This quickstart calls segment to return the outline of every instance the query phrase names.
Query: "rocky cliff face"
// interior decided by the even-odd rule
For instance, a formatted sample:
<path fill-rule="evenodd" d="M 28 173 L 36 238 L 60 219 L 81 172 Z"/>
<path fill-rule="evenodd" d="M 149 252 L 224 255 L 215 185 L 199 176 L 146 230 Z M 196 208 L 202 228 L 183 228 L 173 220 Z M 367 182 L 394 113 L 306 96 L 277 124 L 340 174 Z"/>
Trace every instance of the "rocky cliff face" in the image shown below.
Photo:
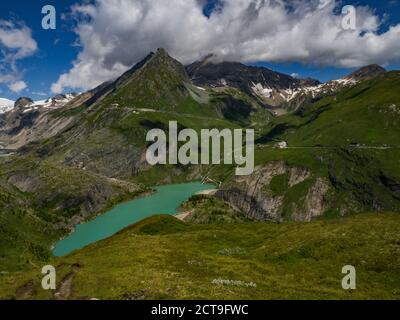
<path fill-rule="evenodd" d="M 71 117 L 54 117 L 49 110 L 37 109 L 27 110 L 22 107 L 18 107 L 7 113 L 0 115 L 0 139 L 7 148 L 8 149 L 17 149 L 29 143 L 42 139 L 46 139 L 55 135 L 61 131 L 69 125 L 72 119 Z"/>
<path fill-rule="evenodd" d="M 257 168 L 252 175 L 245 177 L 236 177 L 234 181 L 217 192 L 217 196 L 230 203 L 246 214 L 250 218 L 262 221 L 282 221 L 286 219 L 298 221 L 310 221 L 315 218 L 323 215 L 328 208 L 328 204 L 326 196 L 329 190 L 329 186 L 328 182 L 321 178 L 314 178 L 311 172 L 303 168 L 295 167 L 290 167 L 281 162 L 274 162 L 262 167 Z"/>
<path fill-rule="evenodd" d="M 55 223 L 58 228 L 71 228 L 78 223 L 83 221 L 93 214 L 97 213 L 118 199 L 122 199 L 127 196 L 131 198 L 145 190 L 142 185 L 116 179 L 109 178 L 84 171 L 45 161 L 32 160 L 23 167 L 19 165 L 14 165 L 8 166 L 9 170 L 3 177 L 7 179 L 6 183 L 26 195 L 28 195 L 32 205 L 36 208 L 44 208 L 48 217 L 53 216 L 51 220 Z"/>
<path fill-rule="evenodd" d="M 15 101 L 14 107 L 17 108 L 23 108 L 31 105 L 34 104 L 34 101 L 31 99 L 27 97 L 21 97 Z"/>
<path fill-rule="evenodd" d="M 67 127 L 72 121 L 73 116 L 60 116 L 53 111 L 61 110 L 64 112 L 78 106 L 88 98 L 84 95 L 72 94 L 62 94 L 46 100 L 34 102 L 31 98 L 22 97 L 17 100 L 12 108 L 5 109 L 6 112 L 0 112 L 0 141 L 4 147 L 11 150 L 15 150 L 25 145 L 42 139 L 46 139 L 52 137 Z"/>

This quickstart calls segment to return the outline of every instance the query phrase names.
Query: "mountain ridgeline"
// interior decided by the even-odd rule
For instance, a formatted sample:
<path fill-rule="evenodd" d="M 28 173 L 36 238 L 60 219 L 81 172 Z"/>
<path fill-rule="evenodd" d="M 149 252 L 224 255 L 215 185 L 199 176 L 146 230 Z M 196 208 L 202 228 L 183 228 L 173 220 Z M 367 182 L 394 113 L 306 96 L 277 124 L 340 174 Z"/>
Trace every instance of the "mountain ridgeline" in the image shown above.
<path fill-rule="evenodd" d="M 270 70 L 270 69 L 262 67 L 248 66 L 240 63 L 232 62 L 213 62 L 213 56 L 209 56 L 203 60 L 194 63 L 187 66 L 186 69 L 194 84 L 203 87 L 234 87 L 249 95 L 254 95 L 272 103 L 272 105 L 279 105 L 283 101 L 290 98 L 289 94 L 297 91 L 303 88 L 317 86 L 321 84 L 318 80 L 312 79 L 296 79 L 291 76 Z M 278 92 L 283 96 L 278 99 Z"/>
<path fill-rule="evenodd" d="M 56 238 L 70 231 L 73 227 L 119 202 L 148 192 L 147 188 L 152 185 L 210 179 L 222 183 L 215 197 L 238 210 L 245 219 L 261 221 L 309 221 L 326 217 L 335 217 L 364 212 L 400 211 L 400 143 L 400 72 L 389 72 L 378 66 L 367 66 L 344 78 L 323 84 L 313 79 L 298 79 L 260 67 L 253 67 L 233 62 L 219 62 L 210 57 L 185 67 L 161 48 L 148 56 L 114 81 L 106 83 L 88 92 L 37 104 L 22 98 L 15 107 L 0 116 L 0 140 L 2 147 L 14 153 L 1 158 L 0 183 L 1 234 L 0 243 L 2 256 L 10 260 L 6 267 L 24 265 L 26 261 L 46 259 L 50 245 Z M 257 134 L 256 149 L 256 170 L 250 177 L 234 177 L 234 166 L 149 166 L 145 159 L 147 131 L 154 128 L 168 129 L 168 121 L 177 121 L 180 128 L 206 129 L 217 128 L 253 128 Z M 276 146 L 284 141 L 282 149 Z"/>

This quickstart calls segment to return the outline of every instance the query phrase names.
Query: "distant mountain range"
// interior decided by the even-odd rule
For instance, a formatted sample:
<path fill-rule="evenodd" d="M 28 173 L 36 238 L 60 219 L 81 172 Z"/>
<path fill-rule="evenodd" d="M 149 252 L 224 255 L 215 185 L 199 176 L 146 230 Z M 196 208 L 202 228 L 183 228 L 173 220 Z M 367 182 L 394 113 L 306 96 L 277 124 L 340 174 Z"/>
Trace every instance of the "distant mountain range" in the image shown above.
<path fill-rule="evenodd" d="M 110 113 L 110 106 L 119 107 L 123 112 L 120 117 L 131 108 L 159 110 L 166 112 L 176 112 L 215 117 L 221 115 L 229 120 L 249 124 L 259 122 L 259 126 L 266 125 L 273 117 L 289 113 L 343 89 L 385 74 L 386 70 L 376 65 L 366 66 L 341 79 L 328 82 L 323 84 L 313 79 L 297 79 L 285 74 L 279 73 L 263 67 L 256 67 L 234 62 L 215 62 L 212 56 L 184 67 L 180 62 L 170 57 L 165 50 L 161 49 L 150 54 L 114 81 L 107 82 L 93 89 L 81 94 L 74 93 L 59 95 L 49 99 L 36 102 L 27 97 L 20 98 L 12 105 L 11 101 L 5 99 L 0 118 L 0 139 L 11 148 L 19 148 L 28 143 L 53 136 L 68 126 L 72 118 L 63 119 L 52 115 L 57 110 L 73 110 L 84 105 L 87 113 Z M 103 104 L 107 105 L 99 109 L 95 106 Z M 152 86 L 147 85 L 151 80 Z"/>
<path fill-rule="evenodd" d="M 13 109 L 14 107 L 14 101 L 8 100 L 9 99 L 0 98 L 0 114 L 5 113 Z"/>
<path fill-rule="evenodd" d="M 264 67 L 249 66 L 235 62 L 215 62 L 212 54 L 202 60 L 193 63 L 185 67 L 191 83 L 201 88 L 236 88 L 247 94 L 255 97 L 266 107 L 271 109 L 276 114 L 281 114 L 297 108 L 308 98 L 315 99 L 321 95 L 334 92 L 351 85 L 374 78 L 385 73 L 385 69 L 377 65 L 366 66 L 340 79 L 322 83 L 315 79 L 298 79 L 286 74 L 276 72 Z M 15 107 L 23 106 L 30 110 L 62 107 L 75 100 L 85 102 L 89 105 L 118 88 L 127 78 L 147 62 L 155 53 L 151 54 L 118 79 L 114 81 L 107 82 L 94 89 L 82 94 L 73 93 L 60 95 L 41 101 L 34 101 L 29 98 L 20 98 L 15 102 L 5 99 L 0 99 L 0 114 L 11 111 Z"/>
<path fill-rule="evenodd" d="M 186 67 L 189 75 L 194 84 L 203 87 L 219 88 L 224 87 L 234 87 L 250 95 L 256 96 L 262 103 L 271 108 L 277 113 L 285 113 L 288 109 L 292 110 L 295 109 L 308 98 L 314 99 L 319 96 L 337 91 L 347 86 L 354 85 L 359 82 L 369 80 L 385 73 L 385 69 L 377 65 L 366 66 L 343 78 L 325 83 L 321 83 L 317 80 L 313 79 L 297 79 L 285 74 L 273 71 L 267 68 L 250 66 L 234 62 L 213 62 L 213 56 L 210 56 L 205 59 L 194 63 Z"/>
<path fill-rule="evenodd" d="M 51 108 L 57 108 L 62 107 L 77 97 L 80 94 L 73 93 L 68 94 L 61 94 L 48 99 L 38 101 L 34 101 L 30 98 L 26 97 L 22 97 L 14 101 L 6 99 L 0 98 L 0 114 L 3 114 L 7 112 L 11 111 L 15 108 L 25 108 L 24 111 L 28 112 L 32 110 Z"/>

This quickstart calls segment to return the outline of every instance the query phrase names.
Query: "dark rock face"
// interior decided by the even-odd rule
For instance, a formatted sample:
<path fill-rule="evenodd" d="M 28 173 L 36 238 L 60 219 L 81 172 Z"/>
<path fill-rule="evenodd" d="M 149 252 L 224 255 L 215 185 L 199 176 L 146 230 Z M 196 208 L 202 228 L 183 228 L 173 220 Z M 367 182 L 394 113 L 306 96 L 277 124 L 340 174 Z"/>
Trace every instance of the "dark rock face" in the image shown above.
<path fill-rule="evenodd" d="M 60 94 L 55 96 L 51 99 L 56 100 L 62 100 L 67 98 L 66 95 L 62 94 Z"/>
<path fill-rule="evenodd" d="M 307 79 L 303 80 L 294 78 L 288 75 L 276 72 L 273 71 L 264 67 L 260 67 L 248 66 L 240 63 L 230 62 L 215 63 L 207 60 L 199 61 L 187 66 L 186 69 L 193 83 L 200 86 L 220 87 L 225 85 L 240 89 L 244 92 L 251 94 L 253 94 L 252 87 L 257 84 L 261 84 L 262 86 L 277 90 L 294 89 L 304 86 L 315 85 L 319 84 L 319 81 L 312 79 Z"/>
<path fill-rule="evenodd" d="M 34 103 L 35 102 L 31 99 L 27 97 L 21 97 L 15 101 L 14 107 L 17 108 L 25 107 L 30 105 Z"/>
<path fill-rule="evenodd" d="M 14 121 L 9 121 L 15 126 L 11 127 L 7 133 L 8 135 L 13 136 L 18 134 L 25 128 L 31 128 L 34 124 L 36 120 L 39 116 L 39 112 L 38 111 L 34 111 L 34 112 L 27 113 L 23 113 L 19 112 L 12 115 L 13 117 L 14 115 Z"/>
<path fill-rule="evenodd" d="M 359 82 L 361 81 L 365 81 L 370 80 L 385 73 L 386 73 L 386 69 L 378 65 L 374 64 L 372 65 L 366 66 L 359 69 L 348 76 L 347 79 L 352 79 Z"/>
<path fill-rule="evenodd" d="M 3 115 L 2 117 L 2 121 L 0 121 L 0 136 L 4 135 L 12 137 L 20 133 L 24 128 L 28 128 L 32 127 L 39 115 L 38 111 L 23 113 L 24 103 L 28 101 L 21 100 L 21 103 L 13 111 Z M 28 104 L 24 106 L 27 106 L 30 104 Z M 16 103 L 17 105 L 18 99 Z M 19 98 L 24 99 L 26 98 Z"/>
<path fill-rule="evenodd" d="M 321 84 L 321 82 L 315 79 L 311 78 L 304 78 L 306 79 L 301 79 L 299 80 L 300 86 L 305 87 L 310 87 L 317 86 Z"/>
<path fill-rule="evenodd" d="M 258 197 L 258 194 L 254 195 L 248 193 L 247 191 L 240 188 L 233 188 L 226 190 L 222 189 L 217 192 L 216 196 L 225 201 L 244 212 L 247 217 L 253 220 L 262 221 L 280 221 L 280 215 L 275 211 L 278 211 L 281 204 L 281 199 L 268 199 L 268 208 L 275 210 L 268 211 L 263 208 L 263 201 L 262 197 Z"/>

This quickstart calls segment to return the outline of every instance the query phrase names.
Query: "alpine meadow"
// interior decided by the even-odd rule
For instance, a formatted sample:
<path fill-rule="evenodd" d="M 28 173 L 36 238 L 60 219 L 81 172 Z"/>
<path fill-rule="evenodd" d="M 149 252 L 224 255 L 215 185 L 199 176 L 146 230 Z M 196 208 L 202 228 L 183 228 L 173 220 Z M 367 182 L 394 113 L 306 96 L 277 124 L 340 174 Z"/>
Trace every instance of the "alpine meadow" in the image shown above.
<path fill-rule="evenodd" d="M 63 0 L 48 6 L 16 0 L 13 4 L 0 4 L 0 260 L 0 300 L 400 300 L 400 67 L 400 4 L 396 2 L 379 6 L 373 0 L 346 6 L 342 1 L 176 0 Z M 166 309 L 157 304 L 154 313 L 184 317 L 185 310 L 173 305 Z"/>

